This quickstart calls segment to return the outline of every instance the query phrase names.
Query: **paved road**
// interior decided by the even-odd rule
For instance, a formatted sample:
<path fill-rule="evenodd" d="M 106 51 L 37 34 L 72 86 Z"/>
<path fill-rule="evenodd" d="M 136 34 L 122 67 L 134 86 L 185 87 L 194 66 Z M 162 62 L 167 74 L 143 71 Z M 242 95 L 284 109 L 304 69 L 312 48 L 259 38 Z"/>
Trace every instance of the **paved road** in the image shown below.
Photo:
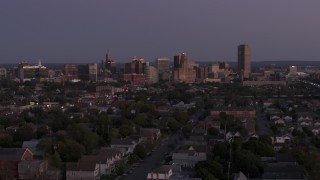
<path fill-rule="evenodd" d="M 164 160 L 165 154 L 168 152 L 172 152 L 173 150 L 167 146 L 174 143 L 175 145 L 176 141 L 174 140 L 178 140 L 180 136 L 182 130 L 178 130 L 177 132 L 164 141 L 163 141 L 162 145 L 153 152 L 138 166 L 134 169 L 131 171 L 133 172 L 121 177 L 120 180 L 141 180 L 146 179 L 147 175 L 147 173 L 156 168 L 159 167 L 159 163 Z M 188 123 L 192 123 L 194 126 L 198 121 L 199 116 L 203 113 L 203 110 L 199 110 L 190 117 Z"/>
<path fill-rule="evenodd" d="M 162 145 L 153 152 L 152 152 L 150 156 L 149 156 L 142 162 L 136 167 L 131 171 L 133 172 L 126 175 L 124 175 L 119 179 L 122 180 L 141 180 L 146 179 L 147 175 L 147 173 L 156 168 L 160 166 L 159 165 L 158 163 L 164 160 L 165 154 L 172 151 L 173 150 L 167 146 L 170 144 L 176 143 L 175 142 L 175 140 L 179 138 L 180 133 L 178 130 L 178 132 L 174 134 L 170 137 L 164 141 L 163 141 Z"/>
<path fill-rule="evenodd" d="M 272 132 L 268 126 L 268 122 L 269 123 L 265 116 L 264 112 L 262 111 L 263 109 L 263 104 L 259 104 L 257 108 L 256 107 L 257 115 L 257 120 L 259 128 L 259 133 L 257 134 L 262 135 L 272 135 Z"/>

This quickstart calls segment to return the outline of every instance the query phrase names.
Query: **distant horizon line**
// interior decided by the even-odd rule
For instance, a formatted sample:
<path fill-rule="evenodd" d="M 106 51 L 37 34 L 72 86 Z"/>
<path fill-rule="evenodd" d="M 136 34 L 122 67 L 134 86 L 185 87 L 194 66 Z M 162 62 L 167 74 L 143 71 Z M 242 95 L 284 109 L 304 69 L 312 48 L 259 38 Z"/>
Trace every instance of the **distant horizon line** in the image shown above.
<path fill-rule="evenodd" d="M 267 60 L 263 61 L 251 61 L 251 63 L 255 63 L 272 62 L 306 62 L 320 62 L 320 60 Z M 95 63 L 99 64 L 102 62 L 45 62 L 41 61 L 42 64 L 95 64 Z M 220 60 L 222 61 L 188 61 L 191 62 L 196 62 L 207 63 L 211 63 L 226 62 L 237 63 L 237 61 L 226 61 Z M 20 61 L 22 62 L 10 63 L 0 63 L 0 65 L 7 65 L 18 64 L 24 62 L 33 64 L 32 63 L 34 62 L 26 61 Z M 119 62 L 115 61 L 117 63 L 129 63 L 130 61 L 123 62 Z M 152 61 L 145 61 L 148 62 L 154 62 Z M 36 61 L 33 63 L 37 63 Z M 172 61 L 174 60 L 169 60 Z"/>

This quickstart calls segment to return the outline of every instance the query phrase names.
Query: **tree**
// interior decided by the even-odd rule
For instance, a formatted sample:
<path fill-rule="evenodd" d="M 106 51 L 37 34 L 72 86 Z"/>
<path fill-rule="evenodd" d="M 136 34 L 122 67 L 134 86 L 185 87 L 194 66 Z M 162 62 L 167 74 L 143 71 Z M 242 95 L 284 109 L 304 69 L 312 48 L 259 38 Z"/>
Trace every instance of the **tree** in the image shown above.
<path fill-rule="evenodd" d="M 60 154 L 57 152 L 56 152 L 51 156 L 50 161 L 53 166 L 57 168 L 61 168 L 62 166 L 62 161 L 60 157 Z"/>
<path fill-rule="evenodd" d="M 182 128 L 182 131 L 185 135 L 191 133 L 193 128 L 194 127 L 190 124 L 188 124 Z"/>
<path fill-rule="evenodd" d="M 145 145 L 139 144 L 135 147 L 134 151 L 134 155 L 135 153 L 139 158 L 143 159 L 147 156 L 147 152 L 145 147 L 143 146 Z"/>
<path fill-rule="evenodd" d="M 77 142 L 72 139 L 67 139 L 64 141 L 60 141 L 57 150 L 61 155 L 62 159 L 65 161 L 72 161 L 76 162 L 77 161 L 84 155 L 86 151 L 84 146 Z"/>
<path fill-rule="evenodd" d="M 13 145 L 13 138 L 9 135 L 7 136 L 5 136 L 0 138 L 0 147 L 3 148 L 11 148 Z"/>
<path fill-rule="evenodd" d="M 140 160 L 139 156 L 135 154 L 131 154 L 128 159 L 128 164 L 132 164 L 136 163 Z"/>
<path fill-rule="evenodd" d="M 238 149 L 234 154 L 234 163 L 235 167 L 238 171 L 242 171 L 245 174 L 250 174 L 250 177 L 254 178 L 255 177 L 260 177 L 263 172 L 263 163 L 260 158 L 260 157 L 256 155 L 249 151 Z"/>
<path fill-rule="evenodd" d="M 38 139 L 40 139 L 47 134 L 48 134 L 48 128 L 45 126 L 41 126 L 37 128 L 36 135 Z"/>
<path fill-rule="evenodd" d="M 43 138 L 43 140 L 42 138 L 37 146 L 37 149 L 42 151 L 46 154 L 52 154 L 54 152 L 53 147 L 53 145 L 57 143 L 57 141 L 54 141 L 54 140 L 50 138 L 51 139 L 47 138 Z"/>
<path fill-rule="evenodd" d="M 225 173 L 224 172 L 223 167 L 221 164 L 214 160 L 208 160 L 206 161 L 201 161 L 196 164 L 195 168 L 198 176 L 199 176 L 204 179 L 209 179 L 214 177 L 215 180 L 215 178 L 220 179 L 225 179 L 226 177 Z"/>
<path fill-rule="evenodd" d="M 211 127 L 208 129 L 208 133 L 213 136 L 219 135 L 219 133 L 220 133 L 218 129 L 213 127 Z"/>
<path fill-rule="evenodd" d="M 223 159 L 226 159 L 227 158 L 228 150 L 228 149 L 225 143 L 219 143 L 215 145 L 213 150 L 213 154 L 214 156 L 218 156 Z"/>
<path fill-rule="evenodd" d="M 135 124 L 136 124 L 142 127 L 147 128 L 145 127 L 150 127 L 151 125 L 150 120 L 148 120 L 148 118 L 146 114 L 138 114 L 133 120 Z"/>
<path fill-rule="evenodd" d="M 184 124 L 187 122 L 189 117 L 188 118 L 188 114 L 187 112 L 179 111 L 175 111 L 174 113 L 174 117 L 179 123 Z"/>
<path fill-rule="evenodd" d="M 13 136 L 15 142 L 16 141 L 21 141 L 21 142 L 30 140 L 36 137 L 34 132 L 33 131 L 32 124 L 26 124 L 26 125 L 18 129 Z"/>
<path fill-rule="evenodd" d="M 127 124 L 123 124 L 119 129 L 119 133 L 122 137 L 126 137 L 132 135 L 133 133 L 133 129 L 131 125 Z"/>
<path fill-rule="evenodd" d="M 260 135 L 259 140 L 261 142 L 267 144 L 272 145 L 272 140 L 270 136 L 268 135 Z"/>
<path fill-rule="evenodd" d="M 262 156 L 266 156 L 270 157 L 274 155 L 275 153 L 272 145 L 267 143 L 264 143 L 258 140 L 254 139 L 250 139 L 249 141 L 243 144 L 244 148 L 248 150 L 257 155 Z"/>
<path fill-rule="evenodd" d="M 312 137 L 314 135 L 312 131 L 308 128 L 307 127 L 303 127 L 303 131 L 308 137 Z"/>
<path fill-rule="evenodd" d="M 88 127 L 81 123 L 77 124 L 73 124 L 68 127 L 67 130 L 68 135 L 72 138 L 77 142 L 81 144 L 85 147 L 86 151 L 87 152 L 91 152 L 92 149 L 97 147 L 98 146 L 99 138 L 97 134 L 92 132 Z"/>
<path fill-rule="evenodd" d="M 178 121 L 172 118 L 168 118 L 167 125 L 170 129 L 173 133 L 174 132 L 178 130 L 179 128 L 180 130 L 181 125 Z"/>

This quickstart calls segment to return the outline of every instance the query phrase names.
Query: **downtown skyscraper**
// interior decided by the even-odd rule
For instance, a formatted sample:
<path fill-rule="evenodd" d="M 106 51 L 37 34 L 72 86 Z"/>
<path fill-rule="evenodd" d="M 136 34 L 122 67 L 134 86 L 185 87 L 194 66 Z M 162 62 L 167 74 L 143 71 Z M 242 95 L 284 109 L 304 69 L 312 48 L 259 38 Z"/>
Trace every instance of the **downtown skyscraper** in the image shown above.
<path fill-rule="evenodd" d="M 243 79 L 248 79 L 250 75 L 251 71 L 251 52 L 250 47 L 251 46 L 243 44 L 245 45 L 239 45 L 238 48 L 238 71 Z"/>

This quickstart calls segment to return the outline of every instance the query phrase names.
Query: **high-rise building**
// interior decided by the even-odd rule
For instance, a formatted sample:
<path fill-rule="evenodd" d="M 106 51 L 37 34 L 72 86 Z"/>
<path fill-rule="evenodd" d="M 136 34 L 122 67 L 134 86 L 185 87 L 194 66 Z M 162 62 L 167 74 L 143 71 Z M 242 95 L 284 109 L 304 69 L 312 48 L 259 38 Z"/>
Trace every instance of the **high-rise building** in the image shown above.
<path fill-rule="evenodd" d="M 2 78 L 6 78 L 7 76 L 7 70 L 4 68 L 0 68 L 0 80 Z"/>
<path fill-rule="evenodd" d="M 148 63 L 146 63 L 144 58 L 140 58 L 134 57 L 130 63 L 125 63 L 125 67 L 123 76 L 123 80 L 125 81 L 129 81 L 131 84 L 136 85 L 144 85 L 146 81 L 146 75 L 145 77 L 146 69 L 146 65 L 147 67 Z"/>
<path fill-rule="evenodd" d="M 63 68 L 63 72 L 65 80 L 70 81 L 78 78 L 78 70 L 76 65 L 74 64 L 65 64 Z"/>
<path fill-rule="evenodd" d="M 185 53 L 181 53 L 183 54 L 179 54 L 175 56 L 174 57 L 174 68 L 183 68 L 187 67 L 188 62 L 187 61 L 187 54 Z"/>
<path fill-rule="evenodd" d="M 145 59 L 143 58 L 138 58 L 134 57 L 131 62 L 132 63 L 126 63 L 125 66 L 125 74 L 131 74 L 129 73 L 136 74 L 144 74 L 145 70 L 146 62 L 145 64 Z"/>
<path fill-rule="evenodd" d="M 159 74 L 166 72 L 170 71 L 169 70 L 169 58 L 157 58 L 156 61 L 156 67 L 158 70 Z"/>
<path fill-rule="evenodd" d="M 87 81 L 95 81 L 93 82 L 97 81 L 98 72 L 98 68 L 97 64 L 89 64 L 85 65 L 79 65 L 78 68 L 78 73 L 80 80 Z"/>
<path fill-rule="evenodd" d="M 251 55 L 250 46 L 248 45 L 239 45 L 238 48 L 238 71 L 242 76 L 244 79 L 248 79 L 250 75 L 251 71 Z"/>
<path fill-rule="evenodd" d="M 89 71 L 89 80 L 92 81 L 96 82 L 98 78 L 98 66 L 95 62 L 95 64 L 90 64 L 88 65 Z"/>
<path fill-rule="evenodd" d="M 206 66 L 202 67 L 198 67 L 197 70 L 197 79 L 204 80 L 204 79 L 208 78 L 208 67 Z"/>
<path fill-rule="evenodd" d="M 106 57 L 105 60 L 102 60 L 102 70 L 106 72 L 112 73 L 112 74 L 116 73 L 116 63 L 111 57 L 111 55 L 109 51 L 106 53 Z"/>
<path fill-rule="evenodd" d="M 151 84 L 158 83 L 159 81 L 159 76 L 157 68 L 156 68 L 152 66 L 146 66 L 145 70 L 146 80 L 149 84 Z"/>
<path fill-rule="evenodd" d="M 174 64 L 173 79 L 174 81 L 187 82 L 194 82 L 196 78 L 196 70 L 195 68 L 196 64 L 190 63 L 188 63 L 187 58 L 187 54 L 185 53 L 184 53 L 174 56 Z"/>
<path fill-rule="evenodd" d="M 23 82 L 27 81 L 36 80 L 43 81 L 48 79 L 48 71 L 47 67 L 43 66 L 40 60 L 39 61 L 38 65 L 35 65 L 33 66 L 25 62 L 19 64 L 16 72 L 16 76 Z"/>
<path fill-rule="evenodd" d="M 297 66 L 290 66 L 289 69 L 289 75 L 292 76 L 296 76 L 298 74 L 297 71 Z"/>
<path fill-rule="evenodd" d="M 170 67 L 169 58 L 163 57 L 159 58 L 157 58 L 155 63 L 156 65 L 156 67 L 158 71 L 158 75 L 160 80 L 170 80 Z"/>

